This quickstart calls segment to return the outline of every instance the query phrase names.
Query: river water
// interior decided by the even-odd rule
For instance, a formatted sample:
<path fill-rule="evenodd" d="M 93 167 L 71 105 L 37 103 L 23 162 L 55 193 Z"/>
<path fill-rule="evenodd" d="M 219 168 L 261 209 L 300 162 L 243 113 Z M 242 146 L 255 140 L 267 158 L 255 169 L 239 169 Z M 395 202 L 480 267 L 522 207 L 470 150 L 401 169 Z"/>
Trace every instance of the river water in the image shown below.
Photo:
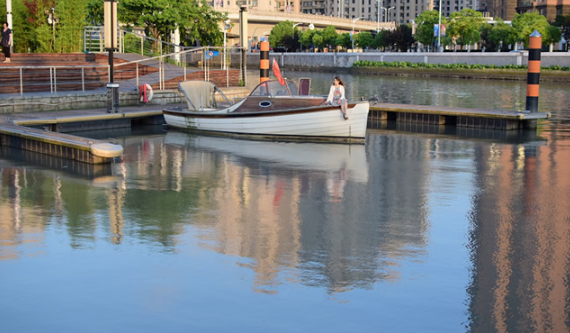
<path fill-rule="evenodd" d="M 514 133 L 378 124 L 368 131 L 365 145 L 302 144 L 247 141 L 191 135 L 158 127 L 81 135 L 114 139 L 126 149 L 122 161 L 106 166 L 91 166 L 3 148 L 0 152 L 0 332 L 231 332 L 568 332 L 570 324 L 570 113 L 568 85 L 542 84 L 539 110 L 552 112 L 552 119 L 542 122 L 536 132 Z M 383 102 L 524 110 L 525 82 L 427 79 L 344 75 L 348 97 L 377 96 Z M 312 77 L 314 93 L 326 94 L 333 74 L 290 72 L 289 78 Z"/>

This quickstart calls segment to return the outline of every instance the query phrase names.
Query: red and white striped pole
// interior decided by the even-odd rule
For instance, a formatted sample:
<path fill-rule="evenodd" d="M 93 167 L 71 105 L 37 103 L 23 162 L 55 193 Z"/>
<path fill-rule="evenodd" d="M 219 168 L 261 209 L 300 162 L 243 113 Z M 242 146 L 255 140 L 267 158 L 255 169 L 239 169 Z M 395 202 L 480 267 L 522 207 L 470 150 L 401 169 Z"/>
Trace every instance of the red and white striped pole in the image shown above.
<path fill-rule="evenodd" d="M 526 106 L 526 110 L 528 110 L 532 113 L 538 113 L 539 84 L 540 78 L 541 59 L 542 37 L 540 33 L 536 30 L 530 35 L 529 42 L 528 67 L 527 83 Z"/>

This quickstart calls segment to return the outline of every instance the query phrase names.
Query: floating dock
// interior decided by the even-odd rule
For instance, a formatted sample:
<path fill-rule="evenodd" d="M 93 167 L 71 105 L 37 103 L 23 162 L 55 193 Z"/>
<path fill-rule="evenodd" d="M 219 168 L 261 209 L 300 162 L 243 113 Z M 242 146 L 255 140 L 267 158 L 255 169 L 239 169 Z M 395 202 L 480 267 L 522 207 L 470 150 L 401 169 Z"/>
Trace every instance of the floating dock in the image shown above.
<path fill-rule="evenodd" d="M 17 119 L 6 118 L 0 121 L 0 145 L 77 161 L 90 164 L 103 164 L 112 162 L 115 158 L 120 157 L 123 152 L 122 146 L 106 141 L 91 139 L 75 135 L 71 135 L 63 132 L 73 132 L 110 129 L 131 127 L 133 122 L 141 122 L 145 124 L 160 124 L 164 123 L 161 106 L 153 106 L 159 109 L 116 113 L 98 113 L 94 110 L 92 114 L 86 114 L 66 116 L 56 116 L 40 118 L 13 117 Z"/>
<path fill-rule="evenodd" d="M 443 125 L 486 129 L 501 130 L 531 129 L 537 127 L 537 121 L 541 119 L 548 119 L 551 113 L 541 112 L 536 113 L 485 109 L 469 109 L 465 108 L 432 106 L 399 104 L 376 103 L 370 105 L 369 119 L 369 123 L 376 124 L 385 121 L 394 121 L 400 123 L 419 123 L 437 125 Z"/>
<path fill-rule="evenodd" d="M 41 113 L 22 115 L 15 114 L 0 120 L 0 145 L 96 165 L 109 163 L 123 154 L 123 147 L 114 143 L 67 134 L 65 132 L 77 132 L 91 130 L 103 130 L 132 127 L 135 123 L 150 124 L 164 124 L 162 109 L 170 107 L 167 105 L 148 106 L 124 108 L 122 113 L 107 113 L 101 110 L 92 110 L 64 111 L 41 118 Z M 536 128 L 538 119 L 549 119 L 550 114 L 482 109 L 473 109 L 399 104 L 376 103 L 371 105 L 369 116 L 369 126 L 374 127 L 390 121 L 400 124 L 419 124 L 442 125 L 470 128 L 501 130 L 512 130 L 530 128 Z"/>

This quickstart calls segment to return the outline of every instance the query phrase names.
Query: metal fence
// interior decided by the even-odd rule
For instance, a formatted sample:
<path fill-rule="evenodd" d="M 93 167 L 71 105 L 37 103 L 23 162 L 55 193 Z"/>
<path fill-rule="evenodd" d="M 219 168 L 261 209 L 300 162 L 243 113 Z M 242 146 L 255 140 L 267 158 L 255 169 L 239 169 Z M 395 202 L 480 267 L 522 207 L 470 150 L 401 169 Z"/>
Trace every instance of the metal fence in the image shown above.
<path fill-rule="evenodd" d="M 178 82 L 192 79 L 213 81 L 219 86 L 236 86 L 240 84 L 238 71 L 244 66 L 240 59 L 240 64 L 231 64 L 229 52 L 225 52 L 223 47 L 201 47 L 149 57 L 131 53 L 124 55 L 118 54 L 113 69 L 113 81 L 119 83 L 122 90 L 137 90 L 140 84 L 148 84 L 159 90 L 170 89 L 176 89 Z M 54 94 L 65 91 L 78 91 L 95 90 L 104 87 L 111 80 L 110 66 L 106 64 L 97 64 L 91 65 L 74 65 L 64 66 L 60 65 L 38 66 L 3 66 L 0 75 L 0 93 L 10 93 L 22 95 L 26 93 L 48 92 Z M 129 44 L 123 44 L 126 50 Z"/>

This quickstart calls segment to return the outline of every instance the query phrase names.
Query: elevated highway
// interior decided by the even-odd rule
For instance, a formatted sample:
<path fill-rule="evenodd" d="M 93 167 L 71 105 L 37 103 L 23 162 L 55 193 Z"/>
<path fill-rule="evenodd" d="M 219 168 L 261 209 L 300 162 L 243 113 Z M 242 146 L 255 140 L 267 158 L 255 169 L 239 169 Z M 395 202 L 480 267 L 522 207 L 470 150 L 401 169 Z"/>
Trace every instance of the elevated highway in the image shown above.
<path fill-rule="evenodd" d="M 330 16 L 295 13 L 277 12 L 268 12 L 264 11 L 248 10 L 248 39 L 258 39 L 259 37 L 268 35 L 272 28 L 280 22 L 289 20 L 295 24 L 299 23 L 298 28 L 304 30 L 312 23 L 316 29 L 323 29 L 330 25 L 334 25 L 338 33 L 342 33 L 349 32 L 353 29 L 358 32 L 363 31 L 388 30 L 394 30 L 396 26 L 394 22 L 375 22 L 342 18 Z M 227 37 L 235 41 L 238 36 L 240 28 L 239 25 L 239 12 L 235 11 L 229 11 L 228 16 L 232 22 L 233 26 Z"/>

